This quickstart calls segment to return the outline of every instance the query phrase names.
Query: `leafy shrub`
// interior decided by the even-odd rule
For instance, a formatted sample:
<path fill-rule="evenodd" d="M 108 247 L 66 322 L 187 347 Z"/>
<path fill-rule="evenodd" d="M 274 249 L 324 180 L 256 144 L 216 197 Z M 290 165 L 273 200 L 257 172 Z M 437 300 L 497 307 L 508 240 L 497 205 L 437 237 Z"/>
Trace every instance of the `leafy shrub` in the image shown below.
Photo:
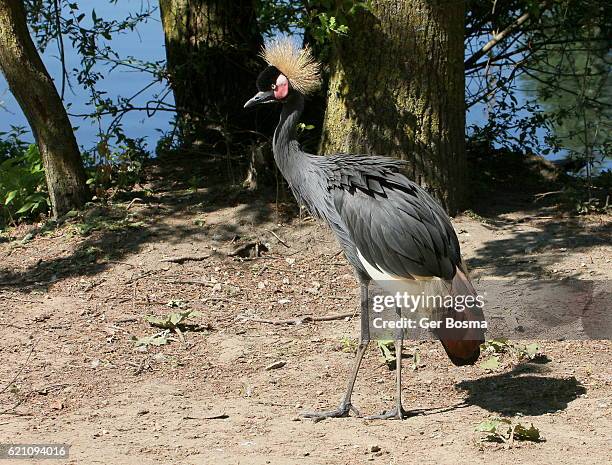
<path fill-rule="evenodd" d="M 11 126 L 11 130 L 8 132 L 0 132 L 0 164 L 9 158 L 18 157 L 27 149 L 29 144 L 23 141 L 21 138 L 27 132 L 24 127 L 15 126 Z"/>
<path fill-rule="evenodd" d="M 96 148 L 83 154 L 88 173 L 88 184 L 98 199 L 107 197 L 107 189 L 129 190 L 140 180 L 143 165 L 149 155 L 143 138 L 134 139 L 122 136 L 117 147 L 112 146 L 107 139 L 103 139 L 98 143 Z"/>
<path fill-rule="evenodd" d="M 32 216 L 37 213 L 46 213 L 49 209 L 50 204 L 47 191 L 43 166 L 37 146 L 33 144 L 25 148 L 14 141 L 0 141 L 0 202 L 1 208 L 0 223 L 16 222 L 17 220 Z"/>

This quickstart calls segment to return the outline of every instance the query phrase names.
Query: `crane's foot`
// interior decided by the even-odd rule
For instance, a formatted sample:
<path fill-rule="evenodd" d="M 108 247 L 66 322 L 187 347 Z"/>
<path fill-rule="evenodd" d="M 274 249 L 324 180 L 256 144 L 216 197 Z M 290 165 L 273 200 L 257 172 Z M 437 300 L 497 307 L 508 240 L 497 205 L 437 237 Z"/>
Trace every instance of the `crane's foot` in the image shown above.
<path fill-rule="evenodd" d="M 393 420 L 395 419 L 402 420 L 412 415 L 401 406 L 397 407 L 396 405 L 393 409 L 386 411 L 378 415 L 374 415 L 365 417 L 365 419 L 370 420 L 380 419 L 385 420 Z"/>
<path fill-rule="evenodd" d="M 328 411 L 314 412 L 305 412 L 301 413 L 301 417 L 309 418 L 316 422 L 323 420 L 327 418 L 341 418 L 348 417 L 351 410 L 356 416 L 360 417 L 362 415 L 360 413 L 352 404 L 343 402 L 337 409 Z"/>

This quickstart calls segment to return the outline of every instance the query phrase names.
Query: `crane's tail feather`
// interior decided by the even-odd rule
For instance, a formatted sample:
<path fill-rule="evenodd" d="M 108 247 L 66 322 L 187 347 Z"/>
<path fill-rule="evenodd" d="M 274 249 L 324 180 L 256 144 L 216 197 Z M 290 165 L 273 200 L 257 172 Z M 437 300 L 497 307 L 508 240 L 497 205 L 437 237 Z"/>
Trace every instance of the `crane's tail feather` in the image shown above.
<path fill-rule="evenodd" d="M 475 290 L 465 272 L 458 266 L 456 274 L 452 281 L 449 293 L 455 298 L 455 302 L 464 302 L 451 308 L 444 309 L 443 314 L 438 318 L 441 322 L 441 327 L 435 331 L 452 363 L 458 366 L 471 365 L 476 362 L 480 354 L 480 346 L 484 341 L 484 336 L 486 325 L 482 308 L 484 303 Z"/>

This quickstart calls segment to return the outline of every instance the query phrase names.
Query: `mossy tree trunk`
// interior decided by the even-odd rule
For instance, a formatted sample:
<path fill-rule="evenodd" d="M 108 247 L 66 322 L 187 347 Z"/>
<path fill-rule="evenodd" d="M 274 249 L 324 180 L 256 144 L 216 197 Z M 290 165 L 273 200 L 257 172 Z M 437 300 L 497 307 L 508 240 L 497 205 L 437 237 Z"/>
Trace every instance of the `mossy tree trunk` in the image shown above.
<path fill-rule="evenodd" d="M 37 142 L 45 170 L 46 179 L 54 216 L 59 216 L 72 209 L 81 207 L 90 197 L 86 182 L 86 176 L 73 130 L 56 88 L 41 59 L 30 36 L 27 26 L 24 8 L 21 0 L 0 0 L 0 67 L 8 83 L 10 89 L 25 114 Z"/>
<path fill-rule="evenodd" d="M 410 176 L 436 196 L 452 214 L 461 207 L 464 199 L 466 174 L 464 138 L 465 125 L 464 86 L 464 2 L 455 0 L 373 0 L 371 11 L 360 11 L 349 19 L 349 35 L 335 40 L 333 53 L 331 74 L 321 147 L 322 153 L 346 152 L 385 155 L 410 161 Z"/>
<path fill-rule="evenodd" d="M 263 65 L 257 58 L 263 42 L 257 26 L 255 0 L 224 1 L 220 0 L 160 0 L 161 15 L 165 35 L 167 60 L 171 84 L 178 109 L 179 122 L 187 143 L 197 140 L 213 144 L 231 133 L 242 139 L 249 139 L 253 137 L 248 131 L 256 129 L 254 113 L 244 111 L 243 106 L 255 91 L 255 80 Z"/>

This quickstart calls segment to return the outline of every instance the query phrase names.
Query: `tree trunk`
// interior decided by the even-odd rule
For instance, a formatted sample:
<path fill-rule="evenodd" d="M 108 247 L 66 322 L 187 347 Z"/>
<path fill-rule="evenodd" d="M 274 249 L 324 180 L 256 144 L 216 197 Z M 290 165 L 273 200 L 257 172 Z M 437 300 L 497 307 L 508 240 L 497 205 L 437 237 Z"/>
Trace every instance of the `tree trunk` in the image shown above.
<path fill-rule="evenodd" d="M 86 177 L 79 151 L 70 122 L 57 91 L 31 39 L 27 26 L 22 0 L 0 0 L 0 67 L 9 85 L 11 91 L 25 114 L 37 142 L 43 163 L 54 217 L 64 214 L 72 209 L 81 207 L 90 197 L 86 181 Z"/>
<path fill-rule="evenodd" d="M 244 111 L 243 105 L 254 93 L 257 74 L 262 67 L 257 57 L 263 42 L 257 26 L 255 0 L 238 0 L 229 2 L 220 0 L 160 0 L 161 16 L 165 35 L 166 51 L 170 81 L 178 110 L 180 128 L 187 143 L 197 140 L 213 144 L 221 139 L 227 142 L 230 133 L 241 139 L 252 139 L 253 134 L 247 132 L 256 129 L 253 114 Z"/>
<path fill-rule="evenodd" d="M 349 35 L 335 40 L 331 74 L 321 148 L 322 153 L 342 152 L 376 154 L 404 159 L 410 162 L 409 175 L 438 198 L 448 211 L 455 213 L 464 200 L 466 175 L 464 142 L 465 134 L 464 73 L 463 65 L 464 2 L 455 0 L 373 0 L 371 11 L 360 11 L 349 19 Z"/>

